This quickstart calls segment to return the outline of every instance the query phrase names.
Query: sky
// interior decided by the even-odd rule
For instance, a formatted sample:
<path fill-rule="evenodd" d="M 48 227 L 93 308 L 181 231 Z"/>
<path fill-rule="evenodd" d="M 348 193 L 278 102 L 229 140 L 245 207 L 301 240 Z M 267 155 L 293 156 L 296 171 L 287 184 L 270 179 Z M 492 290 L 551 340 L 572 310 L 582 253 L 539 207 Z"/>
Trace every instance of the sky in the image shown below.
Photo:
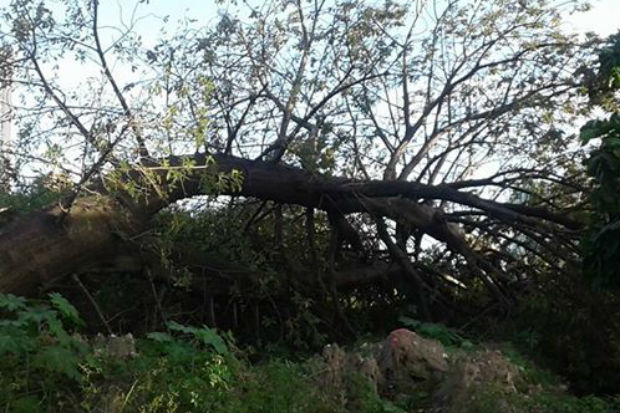
<path fill-rule="evenodd" d="M 582 33 L 590 31 L 594 32 L 602 36 L 608 36 L 620 30 L 620 0 L 601 0 L 592 2 L 592 9 L 585 13 L 569 15 L 565 16 L 565 28 L 571 31 Z"/>
<path fill-rule="evenodd" d="M 162 25 L 161 18 L 169 15 L 168 33 L 174 32 L 174 28 L 178 21 L 185 19 L 194 19 L 204 24 L 214 23 L 217 19 L 223 6 L 214 0 L 148 0 L 146 4 L 141 4 L 135 15 L 141 17 L 137 23 L 135 29 L 142 37 L 145 46 L 155 43 L 159 34 L 158 30 Z M 592 10 L 585 13 L 578 13 L 564 16 L 564 31 L 582 33 L 592 31 L 601 36 L 608 36 L 620 29 L 620 0 L 592 0 Z M 105 48 L 105 43 L 111 43 L 119 34 L 108 27 L 119 25 L 119 19 L 126 24 L 131 20 L 137 0 L 102 0 L 100 8 L 100 33 Z M 73 87 L 78 86 L 79 81 L 98 71 L 98 67 L 92 67 L 75 65 L 71 58 L 66 63 L 71 66 L 61 72 L 66 74 L 59 81 L 63 87 Z M 128 72 L 118 66 L 114 72 L 119 81 L 123 84 L 123 72 Z M 0 6 L 4 3 L 10 0 L 0 0 Z"/>
<path fill-rule="evenodd" d="M 565 26 L 566 30 L 582 33 L 592 31 L 602 36 L 604 36 L 612 34 L 620 29 L 620 0 L 591 0 L 592 8 L 589 12 L 570 15 L 565 16 L 566 21 Z M 217 16 L 217 6 L 214 0 L 150 0 L 148 7 L 149 12 L 159 16 L 170 15 L 172 21 L 187 16 L 198 19 L 200 21 L 208 21 Z"/>
<path fill-rule="evenodd" d="M 592 31 L 604 37 L 620 30 L 620 0 L 591 0 L 592 9 L 585 13 L 578 13 L 564 16 L 565 20 L 564 28 L 568 31 L 582 33 Z M 147 5 L 141 5 L 141 11 L 137 14 L 142 15 L 148 14 L 161 17 L 170 16 L 169 22 L 175 22 L 180 19 L 187 18 L 195 19 L 201 22 L 209 23 L 218 17 L 218 10 L 222 10 L 223 5 L 218 5 L 215 0 L 149 0 Z M 101 10 L 101 22 L 109 21 L 110 23 L 118 21 L 119 14 L 123 15 L 127 21 L 130 16 L 135 2 L 131 0 L 103 0 Z M 139 23 L 138 30 L 147 37 L 153 33 L 153 22 L 157 19 L 147 18 Z"/>
<path fill-rule="evenodd" d="M 162 25 L 161 18 L 169 16 L 168 33 L 173 33 L 178 21 L 185 19 L 195 19 L 202 24 L 211 24 L 217 20 L 223 6 L 214 0 L 148 0 L 146 4 L 141 4 L 134 16 L 141 16 L 135 28 L 138 33 L 142 35 L 145 46 L 155 43 L 159 35 L 158 31 Z M 577 13 L 564 16 L 563 28 L 567 32 L 585 33 L 591 31 L 603 37 L 610 35 L 620 30 L 620 0 L 593 0 L 591 10 L 584 13 Z M 127 23 L 131 20 L 137 0 L 102 0 L 100 10 L 100 32 L 104 45 L 109 44 L 118 36 L 118 32 L 108 28 L 112 26 L 118 26 L 119 21 Z M 72 89 L 89 77 L 99 73 L 99 68 L 94 65 L 76 65 L 72 58 L 68 58 L 63 63 L 67 65 L 66 70 L 61 70 L 58 80 L 62 87 Z M 122 85 L 131 82 L 129 70 L 121 65 L 115 65 L 112 69 L 118 82 Z M 16 128 L 6 128 L 6 124 L 2 124 L 4 138 L 14 132 Z M 10 0 L 0 0 L 0 6 L 6 4 Z M 2 110 L 2 102 L 0 102 L 0 113 Z"/>
<path fill-rule="evenodd" d="M 174 28 L 178 21 L 185 18 L 195 19 L 202 24 L 210 24 L 216 21 L 223 6 L 214 0 L 148 0 L 146 4 L 141 4 L 135 15 L 141 17 L 135 28 L 138 33 L 142 35 L 145 46 L 155 43 L 159 34 L 158 30 L 162 25 L 161 18 L 169 15 L 168 33 L 174 32 Z M 620 30 L 620 0 L 592 0 L 592 9 L 587 12 L 564 16 L 564 29 L 568 32 L 584 33 L 591 30 L 601 36 L 607 36 Z M 137 0 L 102 0 L 100 8 L 100 33 L 105 48 L 105 43 L 111 43 L 119 34 L 115 31 L 108 28 L 111 26 L 119 26 L 119 19 L 126 23 L 130 22 Z M 78 66 L 70 59 L 66 63 L 71 66 L 61 72 L 66 74 L 60 80 L 62 87 L 73 87 L 78 86 L 79 81 L 98 71 L 98 67 Z M 119 81 L 123 83 L 124 68 L 118 66 L 114 72 Z M 0 0 L 0 5 L 6 3 L 10 0 Z"/>

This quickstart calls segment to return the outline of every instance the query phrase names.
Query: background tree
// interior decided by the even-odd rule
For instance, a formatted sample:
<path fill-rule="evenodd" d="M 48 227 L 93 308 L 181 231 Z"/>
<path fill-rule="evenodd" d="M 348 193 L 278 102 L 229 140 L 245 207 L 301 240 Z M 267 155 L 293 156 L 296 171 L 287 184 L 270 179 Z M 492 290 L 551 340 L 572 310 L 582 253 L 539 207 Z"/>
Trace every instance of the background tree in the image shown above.
<path fill-rule="evenodd" d="M 617 52 L 620 47 L 620 32 L 606 40 L 606 44 L 599 53 L 599 66 L 598 73 L 590 87 L 589 92 L 592 103 L 600 105 L 610 113 L 607 119 L 592 120 L 582 127 L 580 136 L 584 144 L 598 138 L 600 143 L 589 155 L 585 162 L 588 173 L 594 179 L 596 187 L 589 197 L 593 209 L 590 214 L 587 229 L 582 245 L 584 252 L 584 272 L 596 286 L 617 288 L 620 284 L 620 270 L 617 265 L 620 258 L 620 117 L 618 110 L 620 103 L 617 92 L 620 87 L 620 56 Z"/>

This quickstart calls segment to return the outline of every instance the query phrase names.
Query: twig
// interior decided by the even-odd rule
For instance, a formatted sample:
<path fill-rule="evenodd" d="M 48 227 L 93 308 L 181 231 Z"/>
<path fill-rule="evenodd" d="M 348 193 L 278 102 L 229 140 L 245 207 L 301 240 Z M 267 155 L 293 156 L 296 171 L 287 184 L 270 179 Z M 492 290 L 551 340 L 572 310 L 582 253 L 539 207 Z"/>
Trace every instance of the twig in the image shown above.
<path fill-rule="evenodd" d="M 147 277 L 150 283 L 151 288 L 155 301 L 156 307 L 159 312 L 162 319 L 162 320 L 168 330 L 168 322 L 167 318 L 164 313 L 163 308 L 162 308 L 159 295 L 157 293 L 156 289 L 151 272 L 148 268 L 146 271 Z"/>
<path fill-rule="evenodd" d="M 87 289 L 83 283 L 82 283 L 77 274 L 73 274 L 72 277 L 82 290 L 85 294 L 93 306 L 97 313 L 100 319 L 104 325 L 107 331 L 110 335 L 114 334 L 108 323 L 105 318 L 105 317 L 97 303 L 94 298 Z"/>

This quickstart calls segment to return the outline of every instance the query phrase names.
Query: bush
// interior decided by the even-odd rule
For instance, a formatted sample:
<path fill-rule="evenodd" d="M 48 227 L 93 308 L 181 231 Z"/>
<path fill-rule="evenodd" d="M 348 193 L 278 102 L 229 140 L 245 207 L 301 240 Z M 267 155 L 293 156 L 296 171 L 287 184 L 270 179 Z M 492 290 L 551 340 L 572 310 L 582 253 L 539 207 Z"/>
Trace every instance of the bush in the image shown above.
<path fill-rule="evenodd" d="M 102 412 L 227 412 L 231 411 L 270 412 L 399 412 L 434 407 L 433 390 L 418 388 L 413 392 L 389 399 L 380 396 L 366 378 L 353 371 L 345 389 L 322 388 L 319 378 L 320 368 L 316 360 L 293 362 L 277 358 L 254 366 L 249 364 L 230 336 L 206 327 L 187 326 L 171 321 L 167 323 L 167 331 L 154 332 L 135 342 L 131 338 L 127 348 L 118 353 L 112 337 L 98 337 L 88 340 L 76 334 L 83 324 L 76 309 L 59 294 L 53 293 L 43 300 L 30 300 L 0 293 L 0 410 L 13 412 L 58 411 Z M 613 411 L 620 399 L 593 397 L 577 398 L 558 391 L 557 380 L 546 372 L 537 368 L 517 352 L 511 351 L 511 360 L 525 371 L 527 382 L 519 393 L 507 396 L 495 392 L 492 385 L 477 389 L 472 411 L 493 411 L 505 407 L 522 412 L 588 411 L 595 412 Z M 425 335 L 444 340 L 460 352 L 466 340 L 452 330 L 439 325 L 416 324 Z M 529 388 L 541 388 L 533 394 Z"/>
<path fill-rule="evenodd" d="M 87 345 L 77 337 L 70 335 L 71 329 L 83 324 L 76 309 L 59 294 L 50 294 L 48 300 L 27 302 L 24 298 L 9 295 L 0 294 L 0 371 L 0 407 L 6 411 L 52 411 L 61 410 L 71 406 L 77 396 L 71 392 L 78 384 L 81 376 L 80 365 L 84 360 L 88 350 Z"/>
<path fill-rule="evenodd" d="M 0 410 L 13 412 L 54 411 L 119 412 L 127 411 L 136 412 L 245 411 L 260 412 L 346 411 L 342 400 L 326 394 L 313 378 L 312 365 L 275 360 L 251 368 L 227 334 L 222 335 L 207 327 L 192 327 L 173 322 L 167 324 L 169 332 L 154 332 L 136 343 L 137 351 L 118 356 L 95 344 L 96 339 L 89 341 L 77 335 L 77 329 L 83 324 L 76 309 L 59 294 L 53 293 L 45 300 L 29 300 L 11 295 L 0 295 Z"/>

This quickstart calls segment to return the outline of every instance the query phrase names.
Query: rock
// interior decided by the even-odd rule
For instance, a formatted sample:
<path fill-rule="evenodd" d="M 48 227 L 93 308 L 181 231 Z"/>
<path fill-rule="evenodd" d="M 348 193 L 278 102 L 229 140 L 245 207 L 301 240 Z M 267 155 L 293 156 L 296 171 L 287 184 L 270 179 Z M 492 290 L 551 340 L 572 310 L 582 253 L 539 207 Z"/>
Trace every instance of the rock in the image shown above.
<path fill-rule="evenodd" d="M 400 329 L 392 332 L 383 342 L 371 344 L 365 343 L 355 350 L 347 353 L 336 344 L 331 344 L 324 347 L 321 362 L 322 366 L 319 378 L 321 385 L 332 390 L 348 392 L 356 378 L 363 377 L 367 379 L 373 391 L 384 394 L 389 393 L 406 393 L 423 384 L 427 388 L 435 385 L 444 375 L 448 369 L 447 356 L 441 343 L 435 340 L 426 339 L 407 329 Z"/>
<path fill-rule="evenodd" d="M 448 369 L 447 355 L 442 344 L 435 340 L 422 338 L 414 332 L 404 328 L 393 331 L 384 342 L 377 358 L 379 368 L 387 385 L 400 390 L 410 389 L 422 381 L 438 381 Z"/>
<path fill-rule="evenodd" d="M 137 354 L 135 344 L 135 339 L 131 333 L 118 337 L 114 335 L 104 336 L 100 333 L 92 339 L 92 346 L 95 354 L 103 355 L 114 358 L 124 358 L 135 357 Z"/>

